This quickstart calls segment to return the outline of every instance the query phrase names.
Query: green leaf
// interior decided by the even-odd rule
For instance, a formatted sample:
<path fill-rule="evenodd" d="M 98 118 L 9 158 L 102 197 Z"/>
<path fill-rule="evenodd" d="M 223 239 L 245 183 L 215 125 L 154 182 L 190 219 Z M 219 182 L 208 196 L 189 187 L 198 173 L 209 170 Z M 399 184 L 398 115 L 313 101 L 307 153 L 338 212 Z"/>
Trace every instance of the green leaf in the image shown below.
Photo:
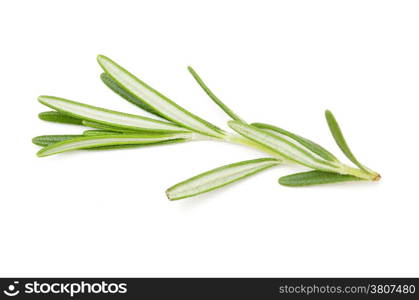
<path fill-rule="evenodd" d="M 337 171 L 340 167 L 333 162 L 327 161 L 316 157 L 312 154 L 304 149 L 279 136 L 250 125 L 245 124 L 238 121 L 229 121 L 228 123 L 231 128 L 238 133 L 243 136 L 266 147 L 271 150 L 277 153 L 280 158 L 284 158 L 290 161 L 292 161 L 311 168 L 326 171 Z"/>
<path fill-rule="evenodd" d="M 83 120 L 82 123 L 85 126 L 102 130 L 108 131 L 112 131 L 120 133 L 133 133 L 133 134 L 141 132 L 142 133 L 146 133 L 151 131 L 145 130 L 136 130 L 128 129 L 106 125 L 94 122 Z"/>
<path fill-rule="evenodd" d="M 46 111 L 48 112 L 43 112 L 38 115 L 38 117 L 42 120 L 43 120 L 51 122 L 69 124 L 78 125 L 82 125 L 82 120 L 80 119 L 69 116 L 56 111 Z"/>
<path fill-rule="evenodd" d="M 167 197 L 171 200 L 176 200 L 185 198 L 208 192 L 239 180 L 279 164 L 278 160 L 271 158 L 260 158 L 262 159 L 249 160 L 223 166 L 198 175 L 181 182 L 171 187 L 166 191 Z"/>
<path fill-rule="evenodd" d="M 296 187 L 301 186 L 305 186 L 325 184 L 342 182 L 351 181 L 359 181 L 363 179 L 350 175 L 344 175 L 336 173 L 327 172 L 319 171 L 311 171 L 307 172 L 297 173 L 279 178 L 278 182 L 282 185 Z"/>
<path fill-rule="evenodd" d="M 102 130 L 85 130 L 83 133 L 84 136 L 102 135 L 111 135 L 120 134 L 120 133 L 112 131 Z"/>
<path fill-rule="evenodd" d="M 38 136 L 32 139 L 32 142 L 36 145 L 44 147 L 47 146 L 60 142 L 76 138 L 81 137 L 83 137 L 83 135 L 45 135 L 41 136 Z"/>
<path fill-rule="evenodd" d="M 174 132 L 188 132 L 186 129 L 171 123 L 160 121 L 145 117 L 129 114 L 119 112 L 101 108 L 61 98 L 49 96 L 41 96 L 37 99 L 43 104 L 62 113 L 78 118 L 106 125 L 134 130 L 140 130 L 158 132 L 165 132 L 169 131 Z"/>
<path fill-rule="evenodd" d="M 187 133 L 179 133 L 175 134 L 155 134 L 115 135 L 93 136 L 85 136 L 53 144 L 42 149 L 36 154 L 41 157 L 47 156 L 64 152 L 82 149 L 96 148 L 104 146 L 125 145 L 147 145 L 176 140 L 190 140 L 193 136 Z"/>
<path fill-rule="evenodd" d="M 190 66 L 187 67 L 189 71 L 196 81 L 210 98 L 228 115 L 233 119 L 245 123 L 245 121 L 243 120 L 237 115 L 226 105 L 212 92 L 200 77 L 194 69 Z"/>
<path fill-rule="evenodd" d="M 212 124 L 202 119 L 186 110 L 163 95 L 149 86 L 145 83 L 111 60 L 103 55 L 99 55 L 97 59 L 100 65 L 107 74 L 121 86 L 140 99 L 167 119 L 182 126 L 202 134 L 219 138 L 224 136 L 224 132 L 220 129 Z"/>
<path fill-rule="evenodd" d="M 84 137 L 84 135 L 46 135 L 42 136 L 39 136 L 32 139 L 33 143 L 39 146 L 46 147 L 55 144 L 59 142 L 70 140 L 81 137 Z M 129 148 L 133 148 L 145 146 L 143 145 L 132 144 L 134 145 L 126 144 L 128 145 L 123 145 L 102 146 L 94 147 L 95 148 L 81 149 L 82 150 L 115 150 Z M 172 142 L 181 142 L 181 138 L 176 140 L 172 140 L 168 141 L 167 142 L 167 143 Z M 166 142 L 160 142 L 162 143 L 151 144 L 154 145 L 161 144 L 166 143 Z"/>
<path fill-rule="evenodd" d="M 86 151 L 93 151 L 112 150 L 117 150 L 134 148 L 138 148 L 147 146 L 148 147 L 164 145 L 168 144 L 185 142 L 188 140 L 184 139 L 174 139 L 170 140 L 149 144 L 128 144 L 120 145 L 100 146 L 91 148 L 81 149 L 79 150 Z"/>
<path fill-rule="evenodd" d="M 106 73 L 101 73 L 100 77 L 103 83 L 114 92 L 126 100 L 140 108 L 148 112 L 160 117 L 165 117 L 151 107 L 140 99 L 138 98 L 122 87 Z"/>
<path fill-rule="evenodd" d="M 350 160 L 357 166 L 364 171 L 368 173 L 369 173 L 369 169 L 368 171 L 355 157 L 348 146 L 341 130 L 334 116 L 331 111 L 327 110 L 325 112 L 325 116 L 331 133 L 334 138 L 334 139 L 341 150 L 347 157 Z"/>
<path fill-rule="evenodd" d="M 300 136 L 292 133 L 283 129 L 269 124 L 261 123 L 254 123 L 250 125 L 263 129 L 268 130 L 275 134 L 284 135 L 295 141 L 300 145 L 305 147 L 305 148 L 318 155 L 324 159 L 329 161 L 333 161 L 337 162 L 338 161 L 334 155 L 324 148 L 318 144 L 310 140 Z"/>

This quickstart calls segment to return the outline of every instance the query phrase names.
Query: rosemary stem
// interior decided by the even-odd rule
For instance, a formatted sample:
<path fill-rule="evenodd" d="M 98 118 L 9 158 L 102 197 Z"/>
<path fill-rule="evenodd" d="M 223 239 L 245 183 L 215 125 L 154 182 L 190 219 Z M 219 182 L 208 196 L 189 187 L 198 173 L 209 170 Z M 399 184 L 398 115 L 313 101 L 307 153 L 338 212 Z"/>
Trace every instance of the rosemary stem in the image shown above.
<path fill-rule="evenodd" d="M 254 142 L 253 141 L 234 134 L 229 133 L 229 134 L 225 136 L 224 141 L 227 142 L 244 146 L 250 147 L 264 153 L 266 153 L 283 162 L 285 159 L 277 153 L 266 147 L 258 143 Z"/>

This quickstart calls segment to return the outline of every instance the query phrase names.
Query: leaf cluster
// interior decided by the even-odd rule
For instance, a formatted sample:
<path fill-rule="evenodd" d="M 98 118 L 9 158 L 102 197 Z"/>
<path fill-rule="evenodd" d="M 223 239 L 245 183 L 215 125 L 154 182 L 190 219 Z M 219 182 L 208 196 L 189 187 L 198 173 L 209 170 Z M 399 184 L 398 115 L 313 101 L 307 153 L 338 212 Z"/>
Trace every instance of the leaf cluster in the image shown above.
<path fill-rule="evenodd" d="M 328 109 L 325 114 L 328 126 L 335 141 L 344 154 L 356 167 L 349 166 L 341 162 L 328 150 L 311 140 L 276 126 L 264 123 L 249 123 L 240 117 L 215 95 L 192 67 L 188 67 L 189 72 L 204 91 L 232 120 L 227 125 L 235 132 L 228 132 L 205 120 L 182 107 L 141 80 L 112 60 L 100 54 L 97 61 L 104 71 L 100 77 L 104 84 L 121 97 L 144 111 L 153 117 L 129 114 L 102 108 L 54 96 L 40 96 L 37 100 L 53 110 L 40 113 L 39 118 L 44 121 L 82 126 L 86 128 L 81 134 L 67 135 L 44 135 L 33 138 L 33 143 L 43 147 L 37 154 L 42 157 L 75 150 L 104 150 L 151 146 L 201 140 L 215 140 L 244 145 L 266 153 L 270 157 L 249 160 L 235 163 L 216 168 L 185 180 L 169 188 L 166 193 L 170 200 L 182 199 L 211 191 L 284 163 L 294 163 L 312 170 L 281 177 L 278 181 L 283 186 L 305 186 L 349 181 L 378 180 L 380 175 L 361 164 L 350 149 L 334 116 Z"/>

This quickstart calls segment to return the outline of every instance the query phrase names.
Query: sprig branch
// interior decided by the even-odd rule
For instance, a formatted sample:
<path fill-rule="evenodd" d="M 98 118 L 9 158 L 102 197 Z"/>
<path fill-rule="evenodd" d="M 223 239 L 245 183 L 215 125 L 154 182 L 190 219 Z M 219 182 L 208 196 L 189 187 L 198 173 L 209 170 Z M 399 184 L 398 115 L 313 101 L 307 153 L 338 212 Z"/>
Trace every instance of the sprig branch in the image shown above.
<path fill-rule="evenodd" d="M 341 162 L 330 152 L 318 144 L 306 138 L 270 124 L 260 123 L 248 124 L 215 95 L 192 67 L 188 68 L 194 78 L 212 100 L 232 119 L 227 125 L 235 132 L 227 132 L 183 108 L 139 79 L 106 56 L 98 55 L 98 61 L 104 72 L 101 76 L 102 81 L 113 91 L 131 103 L 161 119 L 157 119 L 114 111 L 52 96 L 40 96 L 38 101 L 54 110 L 38 114 L 40 119 L 51 122 L 84 126 L 88 128 L 80 135 L 48 135 L 35 137 L 32 142 L 43 147 L 37 154 L 41 157 L 76 150 L 103 150 L 162 145 L 163 144 L 208 140 L 237 144 L 255 149 L 268 155 L 270 157 L 245 161 L 216 168 L 178 183 L 167 190 L 167 196 L 172 200 L 182 199 L 204 193 L 221 187 L 275 166 L 286 163 L 294 163 L 314 170 L 281 177 L 278 183 L 288 186 L 300 186 L 362 180 L 377 181 L 381 176 L 360 163 L 351 151 L 333 114 L 327 110 L 325 116 L 332 135 L 340 149 L 356 167 L 352 167 Z"/>

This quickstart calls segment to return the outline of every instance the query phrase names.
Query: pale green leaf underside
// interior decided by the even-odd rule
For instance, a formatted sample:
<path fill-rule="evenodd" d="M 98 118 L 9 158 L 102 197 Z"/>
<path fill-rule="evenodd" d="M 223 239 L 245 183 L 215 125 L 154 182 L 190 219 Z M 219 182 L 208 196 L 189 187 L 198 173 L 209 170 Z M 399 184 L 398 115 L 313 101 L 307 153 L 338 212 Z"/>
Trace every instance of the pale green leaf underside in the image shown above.
<path fill-rule="evenodd" d="M 84 137 L 84 135 L 46 135 L 42 136 L 39 136 L 32 139 L 33 143 L 39 146 L 46 147 L 55 144 L 59 142 L 70 140 L 81 137 Z M 132 148 L 141 147 L 145 145 L 132 144 L 134 145 L 126 144 L 123 145 L 100 146 L 97 147 L 84 149 L 79 149 L 82 150 L 116 150 L 128 148 Z M 177 140 L 170 140 L 169 143 L 170 142 L 183 141 L 179 139 Z M 169 142 L 161 142 L 162 143 L 150 144 L 151 145 L 155 145 L 159 144 L 168 143 Z"/>
<path fill-rule="evenodd" d="M 176 134 L 156 134 L 116 135 L 94 136 L 86 136 L 65 141 L 53 144 L 40 150 L 37 155 L 41 157 L 60 153 L 70 151 L 82 149 L 86 149 L 105 146 L 122 145 L 143 145 L 152 144 L 175 140 L 187 140 L 191 138 L 191 134 L 185 133 L 178 133 Z"/>
<path fill-rule="evenodd" d="M 222 110 L 234 120 L 239 120 L 237 121 L 246 122 L 243 120 L 236 114 L 225 104 L 214 94 L 204 82 L 194 69 L 190 66 L 188 68 L 189 71 L 196 81 L 205 92 Z"/>
<path fill-rule="evenodd" d="M 348 158 L 350 160 L 357 166 L 361 169 L 367 172 L 369 171 L 355 158 L 355 157 L 347 144 L 339 125 L 337 121 L 331 111 L 327 110 L 326 109 L 325 115 L 329 128 L 337 144 L 342 151 Z"/>
<path fill-rule="evenodd" d="M 114 80 L 113 80 L 111 76 L 106 73 L 101 73 L 100 77 L 103 83 L 114 92 L 126 100 L 140 108 L 148 112 L 160 117 L 164 117 L 162 115 L 147 104 L 137 97 L 132 94 L 128 91 L 122 87 Z"/>
<path fill-rule="evenodd" d="M 182 126 L 209 136 L 219 137 L 223 137 L 223 131 L 215 126 L 193 114 L 186 110 L 155 90 L 120 66 L 105 56 L 99 55 L 98 58 L 99 63 L 105 72 L 109 75 L 121 86 L 135 96 L 157 111 L 167 119 Z"/>
<path fill-rule="evenodd" d="M 85 130 L 83 133 L 84 136 L 101 135 L 114 135 L 119 134 L 118 132 L 103 130 Z"/>
<path fill-rule="evenodd" d="M 230 121 L 228 124 L 232 129 L 241 135 L 270 149 L 278 154 L 282 158 L 299 163 L 300 164 L 315 169 L 327 171 L 336 171 L 338 167 L 332 162 L 316 158 L 310 153 L 285 139 L 256 127 L 236 121 Z"/>
<path fill-rule="evenodd" d="M 350 181 L 358 181 L 363 179 L 350 175 L 344 175 L 335 173 L 319 171 L 315 170 L 316 171 L 311 171 L 299 173 L 294 174 L 281 177 L 278 181 L 281 185 L 294 187 L 316 185 L 334 183 Z"/>
<path fill-rule="evenodd" d="M 310 140 L 300 136 L 278 127 L 269 124 L 261 123 L 254 123 L 250 125 L 263 129 L 271 131 L 273 133 L 283 135 L 288 137 L 315 154 L 316 154 L 322 158 L 329 161 L 333 161 L 338 162 L 335 156 L 327 150 L 318 144 Z"/>
<path fill-rule="evenodd" d="M 169 188 L 166 192 L 167 195 L 170 200 L 176 200 L 194 196 L 200 194 L 216 189 L 244 178 L 279 164 L 278 160 L 271 158 L 263 158 L 261 159 L 249 160 L 223 166 L 198 175 L 177 184 Z"/>
<path fill-rule="evenodd" d="M 82 120 L 80 119 L 69 116 L 56 111 L 46 111 L 48 112 L 43 112 L 39 113 L 38 117 L 42 120 L 50 122 L 67 124 L 78 125 L 82 125 Z"/>
<path fill-rule="evenodd" d="M 149 130 L 145 130 L 137 129 L 139 130 L 129 129 L 124 128 L 108 125 L 107 125 L 95 122 L 83 120 L 82 123 L 85 126 L 98 129 L 101 130 L 118 132 L 119 133 L 133 133 L 133 134 L 141 132 L 142 133 L 146 132 L 150 132 Z M 170 131 L 166 132 L 168 133 L 172 132 Z"/>
<path fill-rule="evenodd" d="M 162 131 L 183 132 L 188 131 L 186 129 L 171 123 L 155 120 L 150 118 L 133 115 L 110 110 L 97 107 L 61 98 L 49 96 L 41 96 L 37 99 L 43 104 L 60 112 L 74 117 L 107 125 L 119 127 L 134 130 Z"/>

